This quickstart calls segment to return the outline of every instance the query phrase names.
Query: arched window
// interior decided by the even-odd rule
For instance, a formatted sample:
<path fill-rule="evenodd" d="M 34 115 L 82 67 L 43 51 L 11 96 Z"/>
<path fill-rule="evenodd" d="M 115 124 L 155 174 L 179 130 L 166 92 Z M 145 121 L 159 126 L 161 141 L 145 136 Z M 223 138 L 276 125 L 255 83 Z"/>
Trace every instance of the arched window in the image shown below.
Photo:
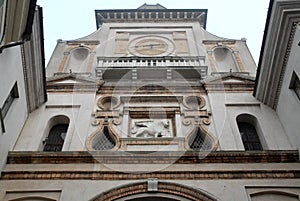
<path fill-rule="evenodd" d="M 65 72 L 69 72 L 70 70 L 74 72 L 84 72 L 87 70 L 85 69 L 87 64 L 90 52 L 89 49 L 88 49 L 84 47 L 78 47 L 70 52 L 69 59 L 67 63 L 67 67 L 65 70 Z"/>
<path fill-rule="evenodd" d="M 248 123 L 243 122 L 239 122 L 238 125 L 240 133 L 243 143 L 245 150 L 262 150 L 262 147 L 258 136 L 256 130 L 254 126 Z"/>
<path fill-rule="evenodd" d="M 216 47 L 213 52 L 217 68 L 219 72 L 238 72 L 238 68 L 237 67 L 236 62 L 231 51 L 227 48 L 223 47 Z"/>
<path fill-rule="evenodd" d="M 244 147 L 246 151 L 251 150 L 263 150 L 256 127 L 255 128 L 255 123 L 251 123 L 253 122 L 257 122 L 256 118 L 250 115 L 242 114 L 244 115 L 239 115 L 237 118 L 237 123 L 241 137 Z"/>
<path fill-rule="evenodd" d="M 65 116 L 57 116 L 53 118 L 52 118 L 49 123 L 50 123 L 50 128 L 51 128 L 48 135 L 49 136 L 44 139 L 44 147 L 43 151 L 56 152 L 57 152 L 61 151 L 64 143 L 69 125 L 69 118 Z"/>

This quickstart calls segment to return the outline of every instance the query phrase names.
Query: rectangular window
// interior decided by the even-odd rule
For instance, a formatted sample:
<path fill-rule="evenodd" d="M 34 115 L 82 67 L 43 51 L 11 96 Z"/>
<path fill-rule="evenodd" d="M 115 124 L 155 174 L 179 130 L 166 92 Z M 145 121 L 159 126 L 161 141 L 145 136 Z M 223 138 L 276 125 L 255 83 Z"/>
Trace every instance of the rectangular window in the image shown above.
<path fill-rule="evenodd" d="M 2 128 L 2 131 L 5 132 L 4 121 L 4 119 L 8 112 L 15 98 L 18 98 L 19 96 L 17 84 L 17 82 L 16 82 L 10 92 L 8 96 L 0 109 L 1 114 L 0 115 L 1 124 Z"/>
<path fill-rule="evenodd" d="M 290 86 L 289 88 L 294 90 L 294 91 L 298 97 L 300 101 L 300 83 L 299 78 L 295 72 L 294 71 L 292 77 L 291 81 Z"/>

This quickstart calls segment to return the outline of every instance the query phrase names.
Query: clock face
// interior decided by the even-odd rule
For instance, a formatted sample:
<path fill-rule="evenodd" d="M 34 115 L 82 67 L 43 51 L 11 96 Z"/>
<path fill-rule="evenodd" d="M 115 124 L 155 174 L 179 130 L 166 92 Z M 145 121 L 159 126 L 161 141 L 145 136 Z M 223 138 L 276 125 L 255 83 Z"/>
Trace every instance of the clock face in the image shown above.
<path fill-rule="evenodd" d="M 174 52 L 174 45 L 171 40 L 167 38 L 159 36 L 144 36 L 135 39 L 130 42 L 129 48 L 129 52 L 134 55 L 139 56 L 165 56 L 170 54 Z"/>

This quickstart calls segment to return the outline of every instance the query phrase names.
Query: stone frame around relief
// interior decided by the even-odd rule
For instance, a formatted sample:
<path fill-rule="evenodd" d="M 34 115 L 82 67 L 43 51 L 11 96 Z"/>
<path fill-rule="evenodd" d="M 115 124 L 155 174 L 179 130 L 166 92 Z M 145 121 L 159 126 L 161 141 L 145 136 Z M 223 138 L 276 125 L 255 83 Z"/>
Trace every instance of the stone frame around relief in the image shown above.
<path fill-rule="evenodd" d="M 132 118 L 130 122 L 130 127 L 128 135 L 129 137 L 138 138 L 161 138 L 171 138 L 176 137 L 174 129 L 173 120 L 170 118 L 155 118 L 151 119 L 143 118 Z"/>
<path fill-rule="evenodd" d="M 177 133 L 175 123 L 175 114 L 176 108 L 167 108 L 161 107 L 163 108 L 157 107 L 159 108 L 131 108 L 129 109 L 128 130 L 127 137 L 130 138 L 140 139 L 157 138 L 165 138 L 163 139 L 169 138 L 173 138 L 177 137 Z M 139 130 L 140 135 L 137 132 L 133 133 L 135 135 L 132 135 L 132 129 L 136 129 L 138 128 L 134 126 L 137 121 L 142 121 L 139 127 L 140 128 L 145 128 Z M 153 134 L 147 137 L 147 129 L 148 127 L 148 131 L 152 129 Z M 154 123 L 155 124 L 159 126 L 159 128 L 152 128 L 154 127 L 150 125 Z M 159 131 L 163 131 L 164 135 L 159 135 Z M 142 137 L 144 135 L 140 132 L 145 132 L 146 137 Z M 169 135 L 164 132 L 169 131 Z M 144 121 L 144 125 L 142 125 L 143 123 Z M 168 125 L 167 127 L 166 125 L 167 123 Z M 140 136 L 140 137 L 136 137 L 136 136 Z M 165 128 L 163 128 L 164 126 L 165 125 Z M 158 122 L 160 121 L 161 123 Z"/>

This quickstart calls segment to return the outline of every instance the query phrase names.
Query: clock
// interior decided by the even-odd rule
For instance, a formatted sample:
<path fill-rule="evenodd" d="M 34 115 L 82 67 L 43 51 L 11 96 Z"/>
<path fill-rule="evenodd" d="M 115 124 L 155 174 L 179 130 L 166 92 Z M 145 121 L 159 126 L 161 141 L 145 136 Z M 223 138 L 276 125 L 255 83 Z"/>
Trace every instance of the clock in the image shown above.
<path fill-rule="evenodd" d="M 175 49 L 175 46 L 173 42 L 169 39 L 165 37 L 159 36 L 144 36 L 133 39 L 130 43 L 128 50 L 130 53 L 136 56 L 165 56 L 169 55 L 173 53 Z"/>

